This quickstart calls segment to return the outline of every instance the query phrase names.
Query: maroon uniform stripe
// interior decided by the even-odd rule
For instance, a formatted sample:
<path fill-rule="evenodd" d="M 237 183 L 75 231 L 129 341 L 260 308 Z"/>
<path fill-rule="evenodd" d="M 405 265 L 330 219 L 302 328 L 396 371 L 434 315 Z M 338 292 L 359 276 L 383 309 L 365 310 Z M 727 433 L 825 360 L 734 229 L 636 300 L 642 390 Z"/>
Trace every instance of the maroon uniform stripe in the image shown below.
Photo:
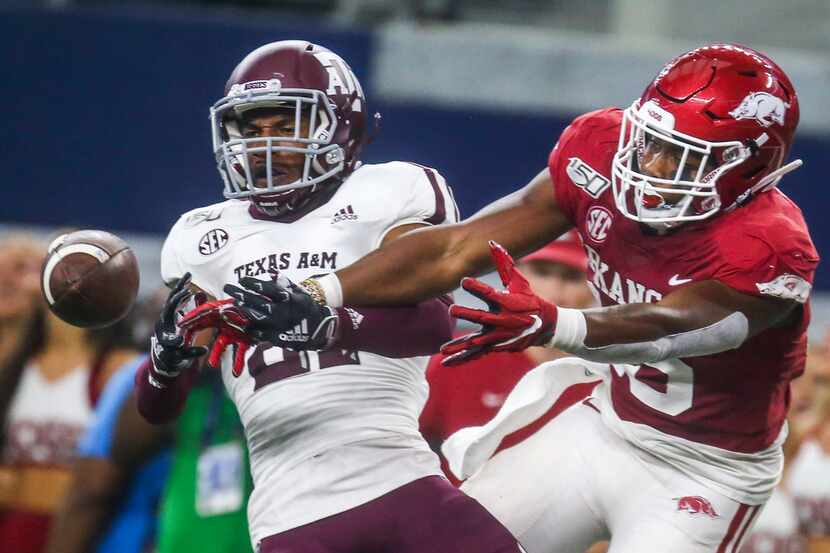
<path fill-rule="evenodd" d="M 434 214 L 424 221 L 430 224 L 441 224 L 446 218 L 446 207 L 444 197 L 439 185 L 434 171 L 427 167 L 421 167 L 426 174 L 433 189 L 436 200 L 436 205 Z"/>
<path fill-rule="evenodd" d="M 752 525 L 756 516 L 757 516 L 760 511 L 760 506 L 756 506 L 752 508 L 752 511 L 749 516 L 747 523 L 743 527 L 736 539 L 731 551 L 733 553 L 737 552 L 745 534 Z"/>
<path fill-rule="evenodd" d="M 726 548 L 731 541 L 741 523 L 745 517 L 749 508 L 747 505 L 741 504 L 733 518 L 730 524 L 726 534 L 719 547 L 716 553 L 726 553 Z"/>

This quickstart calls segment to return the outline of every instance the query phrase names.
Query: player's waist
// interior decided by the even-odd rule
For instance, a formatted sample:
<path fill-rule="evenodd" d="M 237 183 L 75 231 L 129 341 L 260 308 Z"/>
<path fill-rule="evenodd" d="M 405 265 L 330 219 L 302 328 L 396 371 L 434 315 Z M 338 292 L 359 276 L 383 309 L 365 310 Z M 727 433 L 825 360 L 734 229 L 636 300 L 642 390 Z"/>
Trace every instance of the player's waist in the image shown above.
<path fill-rule="evenodd" d="M 291 430 L 285 427 L 278 432 L 270 432 L 266 426 L 247 433 L 252 467 L 256 473 L 255 466 L 266 466 L 276 474 L 284 474 L 306 460 L 319 457 L 341 447 L 361 445 L 370 450 L 375 443 L 381 448 L 403 449 L 408 448 L 428 448 L 417 428 L 417 424 L 399 419 L 379 419 L 368 421 L 354 421 L 342 420 L 337 424 L 319 425 L 302 430 Z"/>
<path fill-rule="evenodd" d="M 442 475 L 437 457 L 420 438 L 397 438 L 364 441 L 331 448 L 325 452 L 305 459 L 290 470 L 276 471 L 270 466 L 261 467 L 253 463 L 254 487 L 249 504 L 251 531 L 255 538 L 261 538 L 338 513 L 364 503 L 410 482 L 428 476 Z"/>
<path fill-rule="evenodd" d="M 676 416 L 661 414 L 641 403 L 625 390 L 614 388 L 613 393 L 613 407 L 618 417 L 623 421 L 646 425 L 663 433 L 692 442 L 736 453 L 751 454 L 764 451 L 773 445 L 780 435 L 785 420 L 769 421 L 767 412 L 759 413 L 755 419 L 768 421 L 766 424 L 755 424 L 753 429 L 748 423 L 740 422 L 750 418 L 741 416 L 727 404 L 693 414 L 686 413 Z"/>
<path fill-rule="evenodd" d="M 608 383 L 603 383 L 595 391 L 605 424 L 634 446 L 645 460 L 656 459 L 686 474 L 707 486 L 739 502 L 752 505 L 762 504 L 767 500 L 780 479 L 783 463 L 783 454 L 781 446 L 787 434 L 787 426 L 783 426 L 773 443 L 766 448 L 749 453 L 733 451 L 667 433 L 656 427 L 642 422 L 623 419 L 616 410 L 617 403 L 612 402 Z"/>

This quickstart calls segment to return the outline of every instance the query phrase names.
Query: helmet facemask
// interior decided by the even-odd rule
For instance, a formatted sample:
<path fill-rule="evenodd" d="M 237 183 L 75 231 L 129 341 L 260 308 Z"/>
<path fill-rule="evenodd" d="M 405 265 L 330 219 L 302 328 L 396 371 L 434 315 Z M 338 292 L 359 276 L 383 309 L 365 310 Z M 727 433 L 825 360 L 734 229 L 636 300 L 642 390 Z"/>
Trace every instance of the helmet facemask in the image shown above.
<path fill-rule="evenodd" d="M 255 81 L 233 86 L 228 95 L 213 106 L 210 113 L 214 150 L 218 169 L 224 180 L 224 196 L 229 199 L 249 198 L 271 216 L 295 209 L 321 185 L 344 170 L 344 154 L 340 145 L 332 142 L 337 126 L 337 119 L 327 97 L 321 90 L 282 88 L 278 79 Z M 247 114 L 263 108 L 279 109 L 293 115 L 293 133 L 282 136 L 245 136 L 242 128 Z M 280 175 L 273 159 L 282 153 L 300 154 L 304 156 L 303 164 L 299 177 L 289 182 L 278 183 Z"/>
<path fill-rule="evenodd" d="M 752 149 L 738 141 L 710 142 L 674 130 L 674 116 L 649 100 L 641 108 L 638 101 L 624 111 L 618 148 L 612 162 L 612 187 L 617 208 L 625 217 L 664 231 L 686 222 L 703 220 L 712 216 L 721 209 L 721 201 L 717 189 L 717 182 L 720 177 L 752 156 Z M 671 174 L 652 175 L 643 171 L 647 159 L 649 167 L 656 165 L 671 169 Z"/>

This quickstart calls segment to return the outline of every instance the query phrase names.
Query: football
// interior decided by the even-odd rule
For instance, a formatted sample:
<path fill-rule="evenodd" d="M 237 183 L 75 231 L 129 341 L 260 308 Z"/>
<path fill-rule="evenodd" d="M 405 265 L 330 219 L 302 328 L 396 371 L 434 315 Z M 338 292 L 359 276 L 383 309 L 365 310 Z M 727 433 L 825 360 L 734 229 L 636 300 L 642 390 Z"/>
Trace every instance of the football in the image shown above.
<path fill-rule="evenodd" d="M 41 286 L 44 298 L 51 311 L 64 321 L 79 327 L 98 328 L 113 324 L 128 314 L 136 298 L 139 284 L 139 271 L 136 257 L 126 242 L 111 233 L 98 230 L 81 230 L 59 236 L 49 246 L 41 274 Z"/>

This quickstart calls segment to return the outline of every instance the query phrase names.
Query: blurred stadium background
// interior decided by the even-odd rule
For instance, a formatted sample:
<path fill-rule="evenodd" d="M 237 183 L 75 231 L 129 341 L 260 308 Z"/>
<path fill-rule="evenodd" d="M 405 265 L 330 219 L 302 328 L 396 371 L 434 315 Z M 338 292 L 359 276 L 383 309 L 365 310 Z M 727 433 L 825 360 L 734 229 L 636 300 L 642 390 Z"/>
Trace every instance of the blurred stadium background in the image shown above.
<path fill-rule="evenodd" d="M 221 97 L 227 74 L 246 53 L 263 43 L 298 37 L 324 45 L 346 58 L 362 82 L 372 110 L 382 113 L 381 131 L 363 155 L 366 163 L 403 159 L 438 168 L 452 186 L 463 217 L 524 184 L 542 167 L 559 134 L 575 115 L 607 105 L 628 106 L 670 57 L 710 41 L 740 42 L 769 53 L 791 75 L 801 99 L 801 122 L 792 156 L 805 159 L 805 167 L 783 179 L 782 188 L 803 210 L 820 253 L 830 256 L 830 219 L 822 211 L 830 202 L 825 166 L 830 157 L 830 0 L 404 0 L 143 0 L 0 0 L 0 97 L 3 101 L 0 147 L 4 200 L 0 205 L 0 239 L 22 229 L 47 238 L 63 228 L 98 228 L 117 233 L 132 245 L 141 263 L 143 297 L 160 287 L 159 260 L 162 239 L 181 212 L 223 200 L 211 149 L 208 107 Z M 817 273 L 811 339 L 820 344 L 830 328 L 830 263 L 824 262 Z M 799 378 L 795 409 L 813 402 L 818 379 Z M 824 369 L 824 388 L 828 391 L 826 344 L 807 376 Z M 214 384 L 206 380 L 192 411 L 204 410 Z M 122 383 L 126 398 L 131 388 L 129 373 Z M 203 431 L 193 422 L 194 436 Z"/>
<path fill-rule="evenodd" d="M 363 156 L 368 162 L 402 158 L 438 168 L 452 185 L 464 216 L 526 182 L 542 165 L 560 130 L 578 113 L 605 105 L 628 105 L 669 57 L 707 41 L 738 41 L 769 52 L 790 73 L 800 95 L 803 116 L 793 155 L 806 159 L 805 167 L 785 179 L 782 187 L 804 210 L 820 252 L 830 243 L 830 221 L 821 211 L 830 199 L 824 168 L 830 153 L 830 111 L 826 107 L 830 83 L 830 3 L 825 0 L 660 1 L 640 0 L 315 0 L 184 1 L 0 0 L 0 91 L 5 106 L 0 152 L 6 197 L 0 208 L 0 233 L 21 227 L 46 234 L 61 226 L 101 228 L 119 233 L 134 245 L 141 261 L 144 294 L 158 285 L 159 242 L 181 212 L 221 200 L 221 187 L 211 152 L 207 109 L 220 95 L 228 72 L 246 52 L 267 41 L 300 37 L 328 46 L 349 61 L 365 85 L 371 108 L 383 114 L 381 133 Z M 830 319 L 830 268 L 825 262 L 818 271 L 814 329 L 823 330 Z"/>

